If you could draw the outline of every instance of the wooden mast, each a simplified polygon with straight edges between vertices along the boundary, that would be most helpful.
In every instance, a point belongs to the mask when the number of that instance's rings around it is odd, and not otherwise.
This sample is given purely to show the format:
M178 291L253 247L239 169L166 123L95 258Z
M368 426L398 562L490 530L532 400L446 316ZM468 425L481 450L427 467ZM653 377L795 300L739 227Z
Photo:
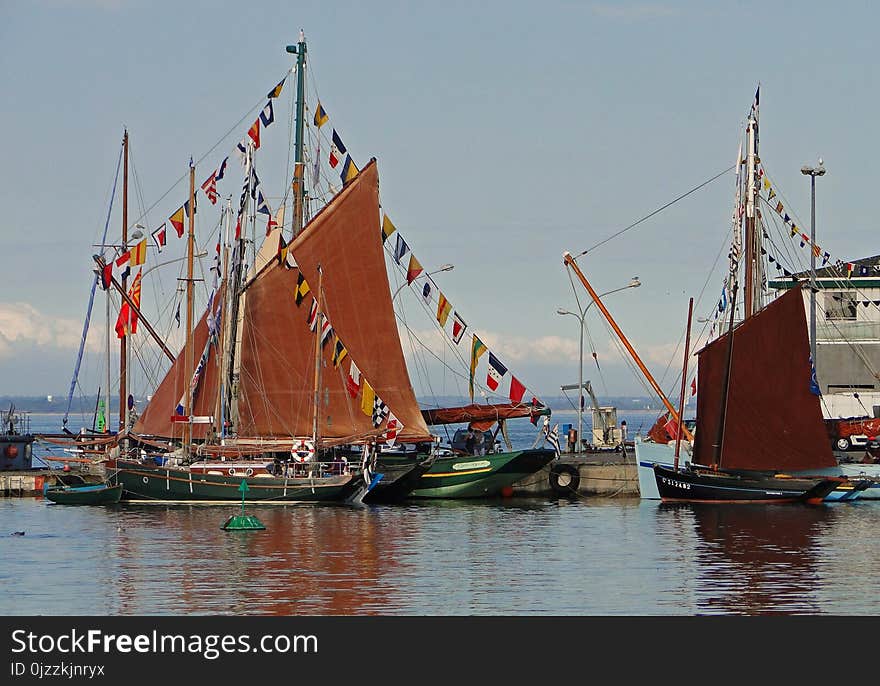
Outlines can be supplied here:
M693 306L693 297L690 297L689 303L685 345L679 404L679 414L674 457L674 470L678 470L681 437L683 425L683 416L685 400L688 359L690 348L690 341Z
M222 442L226 435L225 428L224 396L223 389L226 382L226 356L225 351L226 335L228 327L228 300L224 297L222 301L222 317L225 321L220 328L218 344L219 355L219 384L215 406L215 427L219 427L218 434ZM223 270L221 283L217 290L217 298L221 292L228 292L227 286L228 278L228 266L231 212L231 198L229 198L224 209L226 223L223 244Z
M325 318L322 312L322 288L323 272L320 263L317 265L318 275L317 308L316 321L315 344L315 363L313 404L313 429L312 433L313 447L317 457L319 434L319 422L318 418L320 403L320 383L321 361L321 340L323 325Z
M190 188L188 208L189 230L187 248L187 269L186 292L187 303L185 357L185 374L184 381L187 385L185 397L184 415L188 418L184 426L184 457L188 456L192 439L192 390L191 377L194 371L193 366L193 272L194 237L194 206L195 185L194 166L190 161Z
M128 406L127 399L127 335L123 335L120 339L120 372L119 395L119 429L120 433L127 429ZM122 236L121 253L124 254L128 250L127 213L128 179L129 139L127 128L125 129L123 142L124 160L122 206ZM127 276L124 270L121 279L122 294L127 294Z
M564 264L571 267L591 296L596 304L616 333L645 377L653 388L670 413L672 420L680 422L679 414L666 397L662 390L652 376L622 332L581 271L570 253L567 250L564 254ZM693 436L687 428L682 426L683 431L688 440L693 440Z

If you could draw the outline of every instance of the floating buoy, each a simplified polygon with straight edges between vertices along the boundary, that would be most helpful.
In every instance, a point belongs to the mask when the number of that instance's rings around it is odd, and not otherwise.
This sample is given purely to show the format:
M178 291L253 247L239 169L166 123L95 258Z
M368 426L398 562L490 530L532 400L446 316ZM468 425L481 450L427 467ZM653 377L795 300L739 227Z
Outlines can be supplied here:
M242 480L239 489L242 495L241 510L241 515L231 515L221 527L222 530L231 531L264 530L267 529L258 518L252 515L245 515L245 495L249 489L246 481Z

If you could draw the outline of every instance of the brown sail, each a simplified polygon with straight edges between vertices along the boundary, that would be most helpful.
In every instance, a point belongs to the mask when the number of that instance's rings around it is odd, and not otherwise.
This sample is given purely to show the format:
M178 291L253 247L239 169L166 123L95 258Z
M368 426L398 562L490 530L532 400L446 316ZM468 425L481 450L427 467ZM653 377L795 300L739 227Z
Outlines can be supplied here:
M427 409L421 411L427 425L443 425L461 423L468 423L470 427L480 430L486 430L498 421L502 420L525 417L536 418L543 415L550 415L550 409L542 405L534 406L530 404L512 403L502 403L498 404L474 404L458 407Z
M732 359L719 466L729 470L800 471L836 466L822 416L819 397L811 392L810 348L801 286L796 286L733 329ZM694 462L703 465L715 464L715 447L721 417L723 379L726 372L729 334L725 334L699 351L697 422Z
M378 434L384 427L374 428L371 416L361 410L361 394L353 398L345 387L351 361L355 362L362 376L404 426L398 440L430 440L430 433L422 417L405 364L392 305L379 226L378 172L373 160L309 223L289 246L310 290L298 307L294 301L299 272L272 261L247 286L242 330L238 432L240 437L311 437L314 418L315 334L306 323L320 281L322 311L326 313L334 332L321 349L318 428L321 439L355 438ZM332 362L337 339L346 349L347 355L338 366Z
M185 369L185 358L184 349L180 352L133 428L134 433L172 438L183 439L184 425L179 423L173 423L171 419L192 378L193 370L197 367L208 340L207 309L197 324L193 333L193 369ZM219 366L219 349L217 344L211 344L209 351L209 355L201 375L193 402L192 416L214 416L220 371ZM193 439L204 439L211 429L210 425L201 423L192 425ZM215 303L218 314L221 307L219 297Z

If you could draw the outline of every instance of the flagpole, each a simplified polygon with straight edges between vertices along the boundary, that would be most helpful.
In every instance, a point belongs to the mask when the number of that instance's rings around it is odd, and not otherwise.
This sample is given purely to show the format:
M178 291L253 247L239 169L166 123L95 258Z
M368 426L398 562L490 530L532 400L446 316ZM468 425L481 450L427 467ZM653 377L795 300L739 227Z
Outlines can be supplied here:
M222 313L218 348L221 352L220 357L220 365L217 398L215 406L215 417L219 418L221 445L226 434L225 429L225 418L223 398L223 391L226 379L226 359L225 350L226 332L228 324L228 300L224 296L221 300ZM224 211L226 222L223 243L223 267L222 286L218 288L218 294L221 290L228 294L227 282L228 276L228 262L231 213L231 197L229 197Z
M124 334L120 339L120 375L119 392L120 396L119 415L119 433L126 431L128 422L127 393L127 338L131 316L130 308L128 322L123 322ZM128 180L129 138L127 129L125 129L123 142L124 154L123 177L122 212L122 245L121 250L123 255L128 249L127 214ZM124 270L121 279L122 294L127 294L127 276Z
M189 418L184 427L184 442L183 451L184 457L188 457L192 440L192 390L191 377L193 373L193 342L192 337L193 315L193 274L195 191L195 170L191 160L190 163L190 187L188 211L189 215L189 228L187 250L187 280L186 285L187 307L185 357L186 388L184 414Z
M316 316L315 349L315 363L313 407L313 446L317 457L319 434L319 428L318 415L320 395L321 345L322 330L323 326L318 319L326 319L321 310L321 303L323 271L321 265L318 263L318 283L317 302L318 306Z
M676 440L674 458L674 470L678 471L681 438L683 425L683 416L685 400L686 384L690 343L691 330L693 306L693 296L689 300L688 315L686 337L684 352L684 360L682 373L680 397L679 402L679 413L676 436Z

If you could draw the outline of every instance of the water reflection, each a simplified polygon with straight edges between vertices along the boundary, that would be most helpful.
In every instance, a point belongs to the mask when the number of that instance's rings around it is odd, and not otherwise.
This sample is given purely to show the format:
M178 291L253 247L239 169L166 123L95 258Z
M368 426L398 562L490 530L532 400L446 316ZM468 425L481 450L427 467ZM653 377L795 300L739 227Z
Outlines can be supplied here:
M747 615L770 614L812 614L820 611L821 603L816 593L817 581L822 563L817 542L835 518L835 508L826 506L721 504L694 505L663 506L661 510L685 511L690 514L697 537L694 564L694 614L742 614Z

